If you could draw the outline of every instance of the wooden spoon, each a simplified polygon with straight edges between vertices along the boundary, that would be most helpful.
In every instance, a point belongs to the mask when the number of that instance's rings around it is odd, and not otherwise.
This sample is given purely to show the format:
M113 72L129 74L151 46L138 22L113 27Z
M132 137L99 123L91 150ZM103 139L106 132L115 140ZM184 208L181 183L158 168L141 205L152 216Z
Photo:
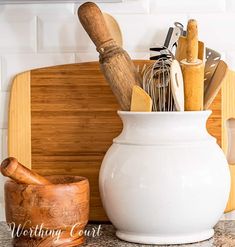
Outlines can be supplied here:
M107 13L103 13L104 18L107 26L111 35L113 38L117 43L121 48L123 46L123 42L122 33L119 25L116 19L111 15Z

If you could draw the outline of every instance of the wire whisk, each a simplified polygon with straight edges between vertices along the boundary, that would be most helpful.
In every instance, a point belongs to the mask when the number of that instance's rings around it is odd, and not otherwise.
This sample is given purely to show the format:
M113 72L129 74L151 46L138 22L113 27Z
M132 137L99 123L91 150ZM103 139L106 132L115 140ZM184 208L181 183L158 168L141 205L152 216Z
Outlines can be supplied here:
M143 74L143 89L149 94L152 99L153 103L153 111L173 111L175 110L175 106L173 97L171 89L170 72L171 64L172 60L168 58L161 58L157 60L157 61L146 68Z

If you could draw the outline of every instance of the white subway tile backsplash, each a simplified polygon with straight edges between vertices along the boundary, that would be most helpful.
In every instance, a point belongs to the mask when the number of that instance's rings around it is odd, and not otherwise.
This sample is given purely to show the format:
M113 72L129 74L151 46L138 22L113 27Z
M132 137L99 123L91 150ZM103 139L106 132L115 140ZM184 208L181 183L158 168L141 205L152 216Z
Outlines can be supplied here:
M81 63L79 62L83 62L98 61L99 59L99 55L96 51L96 53L80 53L76 54L76 62ZM130 55L131 59L137 60L142 59L146 59L148 60L150 56L150 53L148 52L135 52L131 51L127 53Z
M0 162L4 159L3 156L3 129L0 129Z
M150 52L136 52L130 51L128 54L130 55L131 59L136 60L149 60L150 56Z
M232 52L227 52L226 55L225 60L227 63L230 69L234 70L235 72L235 51L230 51Z
M10 89L11 82L15 75L19 73L24 71L29 70L36 68L44 67L75 62L75 55L72 53L65 53L57 54L53 53L47 54L42 53L44 54L13 54L3 55L2 60L2 90L7 91Z
M84 53L80 52L82 53L77 53L76 56L76 62L79 63L84 62L97 61L99 60L99 56L98 52L88 53L90 52Z
M13 53L20 52L34 52L36 48L36 18L32 16L28 16L20 15L19 16L15 15L16 16L0 16L0 28L1 32L0 45L0 52L2 53L9 52Z
M143 52L147 52L154 44L158 44L163 45L165 40L168 29L170 26L174 26L174 22L177 21L181 22L186 25L187 15L182 15L172 14L170 15L117 15L113 16L117 19L123 34L123 40L124 48L128 51Z
M8 118L8 111L9 97L9 93L4 92L0 92L0 129L7 128Z
M103 12L111 13L116 14L142 14L146 13L145 14L149 12L149 0L126 0L120 3L99 3L98 5L102 11Z
M6 129L2 129L2 133L1 137L2 136L1 140L2 144L1 153L1 160L2 160L8 157L8 148L7 150L8 144L8 130Z
M230 12L230 11L234 12L235 10L235 1L233 0L226 0L226 10Z
M175 1L169 0L150 0L150 13L159 14L172 12L173 13L189 13L196 12L200 13L205 12L203 13L220 12L225 11L225 0L173 0Z
M44 16L40 15L38 18L38 52L68 52L82 50L86 51L89 50L96 50L93 44L81 25L76 15L71 16L45 15Z
M189 18L193 18L197 20L198 22L198 26L199 36L200 40L204 41L206 46L218 51L221 52L232 50L234 50L235 46L235 44L233 32L235 20L235 15L226 13L226 15L222 14L193 14L189 15Z
M0 161L1 163L3 159L7 158L7 130L5 129L0 129ZM0 221L4 221L5 219L5 213L4 196L4 184L7 179L7 178L1 175L0 176Z
M65 14L65 13L69 14L73 14L74 12L74 4L72 3L64 3L62 4L16 4L0 5L0 17L1 15L8 16L14 16L15 14L28 15L47 14L56 14L61 13Z
M2 85L2 58L0 55L0 91L3 90Z

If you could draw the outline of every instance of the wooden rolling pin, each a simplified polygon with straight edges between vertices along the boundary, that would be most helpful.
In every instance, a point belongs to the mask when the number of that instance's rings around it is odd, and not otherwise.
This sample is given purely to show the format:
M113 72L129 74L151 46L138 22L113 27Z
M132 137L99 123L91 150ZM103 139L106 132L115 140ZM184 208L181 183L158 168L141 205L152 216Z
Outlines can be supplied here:
M141 78L129 56L126 51L125 51L114 41L109 32L105 21L102 13L96 4L88 2L80 6L78 10L78 16L81 23L84 28L96 46L97 50L100 54L100 63L101 69L112 90L120 105L123 111L124 110L130 111L132 93L132 89L135 84L141 86Z
M202 60L198 59L198 33L197 24L196 20L191 19L188 23L187 28L187 38L186 55L186 59L181 60L181 66L183 74L184 83L185 105L185 111L198 111L203 110L203 106L204 84L204 65Z
M9 177L14 180L18 183L28 184L41 185L51 184L51 182L46 179L38 174L27 168L18 162L16 158L10 157L9 157L2 162L1 167L1 172L4 176Z

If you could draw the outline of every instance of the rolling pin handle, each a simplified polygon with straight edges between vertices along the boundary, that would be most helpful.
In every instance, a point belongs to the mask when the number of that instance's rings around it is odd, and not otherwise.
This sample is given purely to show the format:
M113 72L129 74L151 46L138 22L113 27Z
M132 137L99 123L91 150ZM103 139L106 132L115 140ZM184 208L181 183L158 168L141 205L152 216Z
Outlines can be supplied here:
M187 40L186 55L186 59L188 63L193 63L197 62L198 56L198 32L197 21L193 19L191 19L188 21L187 30Z
M90 2L86 2L79 7L78 12L78 16L81 23L91 39L99 50L110 41L111 41L115 42L111 36L102 13L101 11L95 3Z

